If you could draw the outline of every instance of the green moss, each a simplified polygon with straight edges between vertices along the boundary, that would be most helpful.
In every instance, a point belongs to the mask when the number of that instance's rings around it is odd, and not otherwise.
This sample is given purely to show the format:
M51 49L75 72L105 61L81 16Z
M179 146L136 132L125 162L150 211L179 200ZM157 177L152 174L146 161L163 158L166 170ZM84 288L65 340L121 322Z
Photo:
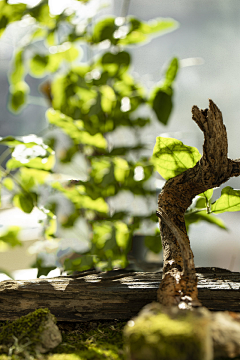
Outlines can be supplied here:
M11 346L8 342L7 351L5 346L5 354L0 355L0 360L39 360L100 360L121 360L125 359L123 348L123 328L127 322L108 322L67 324L61 325L61 321L58 325L62 333L63 341L55 349L48 353L40 356L32 353L28 346L24 346L27 344L27 335L29 335L29 327L36 333L37 327L34 328L37 319L42 319L50 313L47 309L41 309L20 319L15 322L2 324L0 328L1 340L3 337L2 329L5 335L7 330L7 336L11 338L10 333L17 335L20 331L22 341L17 342L11 341ZM36 341L37 337L36 334L34 338Z
M48 309L37 309L37 310L25 316L23 316L17 320L12 322L8 322L4 325L0 327L0 345L1 343L0 353L6 352L6 347L9 350L13 349L19 352L26 352L30 353L34 352L33 347L39 340L40 335L42 332L45 322L49 316L52 316L55 322L55 319Z
M207 347L206 338L206 330L207 320L203 318L195 318L190 314L184 318L174 319L170 318L167 314L163 313L141 316L129 322L125 330L125 334L129 358L139 360L155 360L159 359L164 360L199 360L210 359L209 354L205 355Z
M91 329L86 331L83 325L82 330L80 324L79 329L63 334L63 340L61 344L55 348L53 352L47 356L47 360L100 360L104 359L113 360L123 360L124 358L122 330L126 323L117 323L113 325L105 324L99 324L96 329Z

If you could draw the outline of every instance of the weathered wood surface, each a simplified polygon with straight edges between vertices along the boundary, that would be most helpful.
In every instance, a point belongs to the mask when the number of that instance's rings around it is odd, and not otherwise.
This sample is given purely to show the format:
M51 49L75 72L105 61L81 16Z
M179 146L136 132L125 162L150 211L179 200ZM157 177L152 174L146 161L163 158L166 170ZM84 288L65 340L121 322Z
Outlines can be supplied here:
M157 290L161 281L162 272L129 272L122 270L117 270L106 273L86 272L76 276L62 276L54 278L40 279L19 281L7 280L0 282L0 320L11 320L16 319L38 308L49 308L51 312L55 315L58 321L80 321L116 319L129 319L137 314L144 305L157 300ZM215 268L197 268L199 298L203 305L212 310L226 310L240 312L240 273L232 272L226 270Z

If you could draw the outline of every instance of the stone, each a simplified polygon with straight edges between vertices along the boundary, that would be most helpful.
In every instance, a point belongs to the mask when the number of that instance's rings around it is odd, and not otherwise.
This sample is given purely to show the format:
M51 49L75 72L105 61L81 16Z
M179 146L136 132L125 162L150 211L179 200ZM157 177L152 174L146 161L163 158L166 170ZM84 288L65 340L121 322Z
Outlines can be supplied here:
M158 303L153 303L144 307L138 316L129 321L124 329L124 333L127 355L127 360L207 360L213 360L213 347L210 329L211 314L206 308L199 308L191 310L181 310L177 307L165 308Z
M10 323L3 325L0 329L0 342L1 346L0 353L5 353L4 349L8 349L13 348L16 343L19 348L23 348L30 354L41 353L45 353L54 348L61 343L62 339L61 333L56 324L55 318L48 309L38 309L33 312L26 315Z

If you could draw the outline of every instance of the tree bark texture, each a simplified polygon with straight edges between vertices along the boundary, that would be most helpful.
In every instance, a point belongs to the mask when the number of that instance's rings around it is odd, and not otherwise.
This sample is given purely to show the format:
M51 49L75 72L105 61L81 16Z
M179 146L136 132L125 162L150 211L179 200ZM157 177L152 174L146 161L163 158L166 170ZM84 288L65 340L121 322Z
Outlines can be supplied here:
M11 280L7 280L0 282L0 320L14 320L39 308L48 308L56 317L58 321L73 321L110 320L116 319L123 320L128 320L137 315L138 313L145 305L157 300L157 290L162 277L162 272L131 272L115 270L107 273L102 273L87 271L75 277L67 276L63 276L52 278L17 281ZM203 305L211 310L219 310L240 311L240 274L217 268L199 268L197 271L199 298Z
M177 305L180 307L199 305L197 286L197 277L195 271L193 256L185 226L184 213L191 204L194 197L199 194L204 192L211 188L218 187L225 182L231 177L240 175L240 159L232 160L227 157L228 151L227 133L222 118L221 112L211 99L209 101L209 109L199 110L197 106L193 106L192 111L192 117L204 134L203 154L201 158L194 167L167 181L160 194L158 200L158 209L157 214L159 218L160 226L160 230L163 246L164 263L163 274L163 280L158 291L158 301L166 306Z

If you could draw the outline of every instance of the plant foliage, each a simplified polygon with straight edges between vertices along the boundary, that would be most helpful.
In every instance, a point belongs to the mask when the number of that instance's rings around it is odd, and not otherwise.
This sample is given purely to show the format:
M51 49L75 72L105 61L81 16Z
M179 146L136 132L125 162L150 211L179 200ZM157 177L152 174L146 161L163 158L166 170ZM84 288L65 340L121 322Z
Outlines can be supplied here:
M140 130L150 124L150 118L139 115L136 111L144 104L162 125L167 125L173 106L174 83L178 70L178 60L174 57L169 63L163 80L148 95L144 87L131 76L131 56L127 47L142 44L177 28L178 24L175 20L159 18L149 21L142 21L132 16L123 17L81 18L81 10L88 6L88 1L78 1L78 10L64 11L59 16L50 14L48 2L43 0L35 7L29 7L23 4L9 4L7 0L0 0L0 34L4 33L9 24L18 21L30 22L28 37L15 52L9 77L10 87L9 107L14 112L19 112L27 103L30 90L26 80L27 73L36 78L44 78L41 88L49 105L46 116L50 131L43 138L35 135L1 138L0 144L8 146L12 156L1 173L2 179L1 184L11 194L13 203L26 213L31 213L36 206L46 215L43 224L43 237L48 245L42 245L35 264L38 268L38 276L45 275L52 269L61 264L68 272L85 270L94 267L105 269L127 266L127 255L131 247L132 237L141 226L143 220L148 222L149 231L144 242L153 252L159 252L161 248L159 232L155 233L155 215L150 212L143 216L136 216L131 209L117 210L111 205L113 200L122 193L130 193L148 203L149 199L155 195L155 190L148 186L155 167L144 154L145 146L138 135ZM62 254L59 245L67 232L85 245L74 259ZM120 145L112 143L111 135L124 128L131 130L136 140L134 145ZM72 179L64 177L61 170L67 164L79 174ZM49 246L54 249L56 255L52 263L46 262L43 254L49 251ZM57 134L64 134L65 144L59 150ZM171 175L180 171L173 169ZM68 253L72 250L69 244ZM17 244L15 239L12 246Z

